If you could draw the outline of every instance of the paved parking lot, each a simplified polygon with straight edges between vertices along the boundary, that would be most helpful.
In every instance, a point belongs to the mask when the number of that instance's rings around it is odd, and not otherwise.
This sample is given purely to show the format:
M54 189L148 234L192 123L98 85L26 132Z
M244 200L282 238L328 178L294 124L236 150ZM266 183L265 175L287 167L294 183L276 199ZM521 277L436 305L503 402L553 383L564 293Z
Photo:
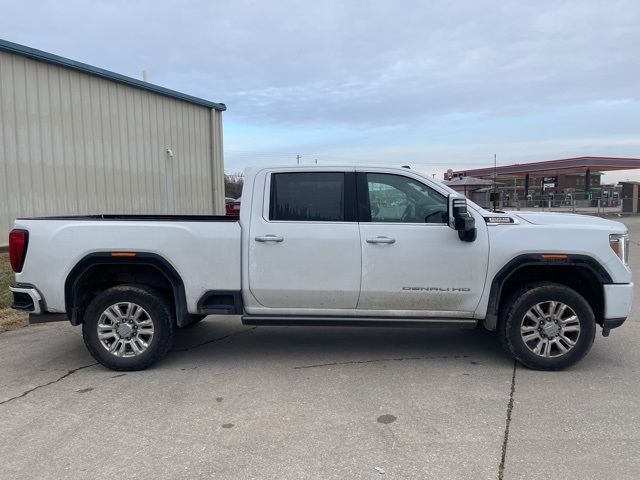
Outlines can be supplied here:
M477 330L371 329L243 327L237 317L212 318L191 329L180 332L173 353L164 361L146 372L117 373L96 365L84 348L79 330L65 323L29 327L0 336L0 478L116 478L315 479L499 479L640 478L640 308L636 307L626 324L607 339L599 335L589 356L570 370L555 373L533 372L517 366L503 353L490 333ZM625 219L632 234L631 264L640 280L640 218Z

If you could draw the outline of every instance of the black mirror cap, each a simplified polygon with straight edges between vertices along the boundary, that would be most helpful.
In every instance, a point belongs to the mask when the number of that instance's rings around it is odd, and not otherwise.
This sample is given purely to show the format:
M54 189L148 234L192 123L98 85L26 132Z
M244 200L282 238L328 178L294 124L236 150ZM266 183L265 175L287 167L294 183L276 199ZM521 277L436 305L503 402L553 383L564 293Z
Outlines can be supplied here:
M466 212L462 214L454 214L454 230L461 231L466 230L475 226L475 221L473 217Z
M466 242L474 242L477 236L477 229L474 227L468 230L459 230L458 233L460 240Z
M460 240L467 242L472 242L476 239L476 235L475 220L473 216L467 212L463 214L455 216L455 228L458 232Z

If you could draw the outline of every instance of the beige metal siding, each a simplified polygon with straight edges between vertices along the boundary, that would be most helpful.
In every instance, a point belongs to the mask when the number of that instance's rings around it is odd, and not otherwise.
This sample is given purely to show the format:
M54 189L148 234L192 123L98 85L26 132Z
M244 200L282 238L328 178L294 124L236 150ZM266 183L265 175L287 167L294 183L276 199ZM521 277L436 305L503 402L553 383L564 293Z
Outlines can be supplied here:
M224 199L221 112L208 108L21 56L0 51L0 245L7 245L7 233L16 217L29 216L111 213L203 214L224 213ZM167 152L167 148L173 152L173 158Z

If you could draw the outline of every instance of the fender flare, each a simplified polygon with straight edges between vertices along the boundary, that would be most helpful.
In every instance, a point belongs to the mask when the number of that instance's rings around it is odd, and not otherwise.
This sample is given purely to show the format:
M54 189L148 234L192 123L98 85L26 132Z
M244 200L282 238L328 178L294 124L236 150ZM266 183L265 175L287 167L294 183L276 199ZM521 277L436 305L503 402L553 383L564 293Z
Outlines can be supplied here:
M566 259L545 259L542 255L549 255L545 253L521 254L508 262L494 277L491 283L490 291L487 308L487 313L483 322L485 327L490 330L495 330L497 326L498 313L503 286L510 277L520 269L530 266L551 266L555 267L560 266L566 267L577 266L589 270L601 285L613 283L611 276L597 260L587 255L575 254L566 254Z
M78 325L81 321L79 307L75 305L78 290L84 276L92 268L102 265L143 265L152 267L162 274L172 287L176 311L176 319L178 326L183 327L193 322L188 312L184 284L181 277L172 265L163 257L155 253L134 251L132 256L114 256L112 251L108 252L93 252L82 258L73 268L67 276L64 289L65 299L65 309L72 325Z

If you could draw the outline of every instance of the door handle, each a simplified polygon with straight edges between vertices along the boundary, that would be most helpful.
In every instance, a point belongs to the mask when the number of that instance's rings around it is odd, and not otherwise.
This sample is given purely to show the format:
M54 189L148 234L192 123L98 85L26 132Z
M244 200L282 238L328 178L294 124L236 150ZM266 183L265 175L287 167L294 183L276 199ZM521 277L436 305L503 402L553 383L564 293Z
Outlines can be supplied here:
M378 236L374 238L367 238L366 241L367 243L376 244L393 244L397 241L393 238L390 238L385 236Z
M266 235L264 236L259 236L255 237L255 241L260 242L283 242L284 238L285 237L273 235Z

